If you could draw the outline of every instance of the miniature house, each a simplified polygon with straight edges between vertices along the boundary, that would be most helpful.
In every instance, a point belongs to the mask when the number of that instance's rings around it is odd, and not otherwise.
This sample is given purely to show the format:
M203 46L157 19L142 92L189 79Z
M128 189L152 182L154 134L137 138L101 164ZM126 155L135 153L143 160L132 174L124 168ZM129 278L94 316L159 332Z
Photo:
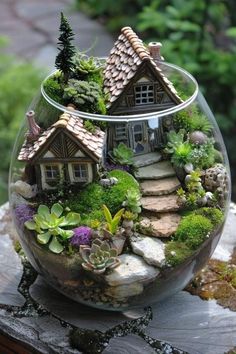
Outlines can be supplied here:
M172 84L163 73L160 67L161 57L159 52L161 43L150 43L149 51L130 27L126 27L121 30L121 34L115 43L107 60L104 72L104 89L110 99L107 107L109 115L124 115L154 112L168 109L182 102ZM155 114L154 117L148 121L139 121L127 123L117 123L111 124L107 137L108 151L110 151L121 142L132 148L135 154L144 154L153 151L157 148L161 147L165 141L165 132L172 128L172 116L167 116L159 121L155 118Z
M28 113L29 130L24 143L19 153L18 160L27 162L25 171L27 182L31 184L37 184L39 190L50 189L54 189L61 183L84 185L93 181L97 173L97 165L102 158L104 142L104 132L97 128L95 135L88 131L83 126L83 121L79 118L71 114L64 113L60 116L59 120L41 134L40 127L35 123L33 111Z

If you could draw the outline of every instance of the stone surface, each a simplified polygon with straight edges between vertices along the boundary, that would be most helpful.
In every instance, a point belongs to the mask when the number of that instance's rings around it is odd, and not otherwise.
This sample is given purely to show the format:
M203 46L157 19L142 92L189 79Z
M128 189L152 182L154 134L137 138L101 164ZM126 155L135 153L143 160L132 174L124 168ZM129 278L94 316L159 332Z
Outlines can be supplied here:
M158 180L164 178L175 176L175 172L170 162L171 161L162 161L148 166L142 167L137 170L139 171L135 173L135 177L142 180L149 179L154 179Z
M142 167L150 165L154 163L156 163L160 161L162 157L160 153L158 152L153 152L142 155L138 155L133 158L133 159L135 166L140 167Z
M110 296L115 299L119 300L119 301L129 297L129 296L133 296L141 294L143 291L143 284L136 282L132 283L118 286L113 286L108 288L104 291L106 295Z
M141 198L141 204L143 208L144 209L150 211L159 213L166 212L177 211L180 209L180 205L178 203L178 196L175 194L169 194L171 195L163 196L148 196Z
M171 178L167 178L159 180L147 180L143 182L140 184L142 193L144 196L149 195L163 195L170 194L177 190L181 185L180 181L175 177L169 177Z
M30 198L34 197L37 193L37 190L36 185L32 186L29 184L21 180L17 180L14 184L11 185L11 191L16 193L17 194L18 194L24 198Z
M152 216L148 217L144 217L141 221L140 224L142 228L142 233L150 235L156 237L169 237L175 233L179 224L181 217L179 214L175 213L162 213L164 214L159 214L158 217Z
M164 265L165 261L165 244L159 240L151 237L145 236L140 236L138 237L134 237L131 242L131 245L133 252L143 257L146 262L151 265L158 266L156 267L161 267Z
M147 264L141 257L134 255L127 254L123 254L118 257L121 262L121 264L117 267L109 274L105 276L106 282L111 286L116 286L126 284L130 284L134 282L148 283L153 280L159 274L159 270Z

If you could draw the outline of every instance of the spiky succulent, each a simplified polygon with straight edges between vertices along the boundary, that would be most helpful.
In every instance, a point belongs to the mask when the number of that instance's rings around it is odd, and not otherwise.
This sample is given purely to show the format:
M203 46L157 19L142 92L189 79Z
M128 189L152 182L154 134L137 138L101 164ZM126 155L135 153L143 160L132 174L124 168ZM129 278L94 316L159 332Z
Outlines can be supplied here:
M37 240L39 243L44 245L49 244L49 250L55 253L60 253L64 250L66 241L73 236L74 232L70 228L78 225L80 219L80 215L71 211L67 215L63 216L63 207L57 203L52 206L51 210L45 205L41 205L38 207L37 214L33 215L33 220L28 221L24 222L27 229L35 231L37 234Z
M95 239L92 244L91 248L85 245L80 245L80 254L82 258L83 262L82 261L82 266L85 270L95 272L93 273L99 274L104 273L106 269L112 269L118 266L121 263L117 257L117 250L111 247L107 241L102 241L98 239Z

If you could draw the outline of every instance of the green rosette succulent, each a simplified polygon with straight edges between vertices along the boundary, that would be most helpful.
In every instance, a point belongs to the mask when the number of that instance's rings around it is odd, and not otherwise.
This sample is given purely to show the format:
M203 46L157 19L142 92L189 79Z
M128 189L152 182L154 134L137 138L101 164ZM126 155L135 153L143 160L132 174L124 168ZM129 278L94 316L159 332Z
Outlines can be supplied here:
M121 263L117 257L118 254L116 249L111 247L107 241L102 241L96 238L92 244L91 248L86 245L80 245L80 254L83 261L82 266L85 270L90 271L96 274L100 274L104 273L108 269L112 269L118 266Z
M37 241L41 244L45 245L48 244L49 246L49 250L55 253L60 253L64 250L66 241L72 237L74 233L70 228L78 225L80 221L80 216L78 213L70 212L63 216L63 207L57 203L52 206L51 211L49 210L48 206L44 205L40 205L38 208L37 213L33 216L33 220L25 222L25 225L27 229L37 232Z

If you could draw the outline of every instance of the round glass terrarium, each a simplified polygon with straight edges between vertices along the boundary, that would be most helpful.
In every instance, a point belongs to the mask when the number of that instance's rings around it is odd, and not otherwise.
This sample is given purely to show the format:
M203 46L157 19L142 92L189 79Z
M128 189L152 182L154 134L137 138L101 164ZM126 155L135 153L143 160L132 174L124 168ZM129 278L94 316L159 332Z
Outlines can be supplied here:
M31 105L24 124L17 137L12 159L10 177L10 201L13 218L24 251L32 265L48 283L62 293L74 300L87 305L108 310L122 310L154 303L182 289L204 265L214 250L221 235L230 199L230 177L228 159L223 141L215 120L193 77L179 67L160 61L157 65L159 76L154 80L148 80L146 73L141 73L138 80L108 87L110 97L109 114L102 115L79 111L72 105L65 106L53 100L45 90L44 81L39 95ZM113 73L108 70L104 75L111 80Z

